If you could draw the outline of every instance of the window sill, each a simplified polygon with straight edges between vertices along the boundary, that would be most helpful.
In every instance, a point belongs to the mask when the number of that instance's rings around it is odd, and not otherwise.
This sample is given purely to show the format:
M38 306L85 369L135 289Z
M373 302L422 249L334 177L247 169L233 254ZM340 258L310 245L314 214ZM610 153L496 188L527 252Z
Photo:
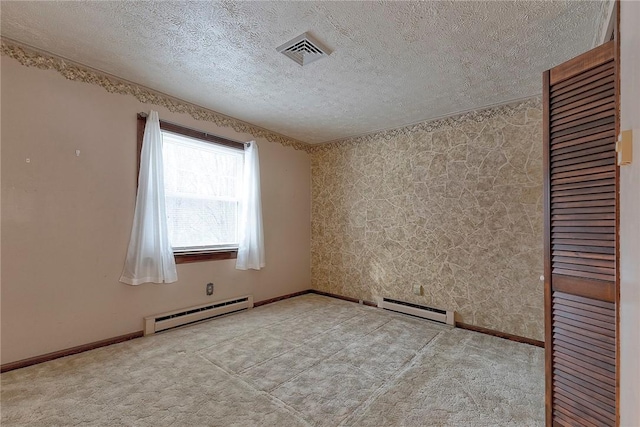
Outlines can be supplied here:
M237 259L237 249L227 249L225 250L214 251L192 252L178 252L174 253L175 263L180 264L210 261L232 259Z

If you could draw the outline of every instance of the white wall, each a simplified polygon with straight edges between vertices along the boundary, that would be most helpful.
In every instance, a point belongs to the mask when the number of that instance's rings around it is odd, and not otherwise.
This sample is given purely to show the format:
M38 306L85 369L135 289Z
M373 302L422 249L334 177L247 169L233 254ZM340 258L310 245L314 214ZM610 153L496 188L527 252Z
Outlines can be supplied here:
M620 402L621 408L621 426L630 427L640 426L640 2L624 0L621 4L621 56L620 60L621 70L621 130L634 129L634 157L632 165L620 167L620 196L621 194L620 229L621 256L620 267L621 286L620 290L621 356L620 370L621 384Z
M252 293L257 302L310 288L310 157L306 152L259 139L267 267L260 271L241 271L234 268L235 260L213 261L178 265L178 283L131 286L118 282L123 266L133 218L136 186L136 113L154 108L166 120L238 140L254 139L249 135L160 108L138 102L134 97L109 93L99 86L67 80L56 72L22 66L17 61L4 57L1 64L2 174L2 239L1 362L5 363L142 330L144 316ZM206 296L205 285L212 280L216 286L214 296ZM80 157L75 156L75 149L81 149Z

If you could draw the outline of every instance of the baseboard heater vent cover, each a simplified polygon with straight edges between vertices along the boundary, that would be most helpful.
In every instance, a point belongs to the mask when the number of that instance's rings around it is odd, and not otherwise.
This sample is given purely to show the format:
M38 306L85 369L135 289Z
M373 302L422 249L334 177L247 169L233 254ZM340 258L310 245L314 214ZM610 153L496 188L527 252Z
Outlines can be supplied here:
M148 335L165 330L192 323L235 312L248 309L253 307L253 296L250 295L203 305L186 308L185 309L168 312L144 318L144 335Z
M378 307L392 311L419 317L450 325L455 326L454 317L454 312L439 309L402 301L387 298L383 298L378 302Z

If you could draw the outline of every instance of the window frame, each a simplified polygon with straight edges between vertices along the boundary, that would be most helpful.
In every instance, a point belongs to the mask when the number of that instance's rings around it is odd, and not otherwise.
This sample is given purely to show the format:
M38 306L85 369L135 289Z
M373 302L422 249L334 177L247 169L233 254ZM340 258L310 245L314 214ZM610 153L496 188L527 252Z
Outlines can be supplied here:
M240 142L179 125L171 122L160 120L160 130L170 132L207 143L219 145L243 151L245 150L245 144ZM233 259L237 259L237 248L232 249L206 250L183 251L174 252L175 263L179 264L218 260ZM139 176L141 153L147 117L147 113L139 113L137 116L137 162L136 185Z

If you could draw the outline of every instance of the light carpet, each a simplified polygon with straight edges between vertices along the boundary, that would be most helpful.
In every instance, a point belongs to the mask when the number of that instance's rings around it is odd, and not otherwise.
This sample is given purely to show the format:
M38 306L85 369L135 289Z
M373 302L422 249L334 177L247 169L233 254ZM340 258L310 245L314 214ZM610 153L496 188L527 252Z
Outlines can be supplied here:
M378 309L313 294L308 294L194 325L5 373L1 377L1 425L11 426L377 426L544 426L544 353L542 349Z

